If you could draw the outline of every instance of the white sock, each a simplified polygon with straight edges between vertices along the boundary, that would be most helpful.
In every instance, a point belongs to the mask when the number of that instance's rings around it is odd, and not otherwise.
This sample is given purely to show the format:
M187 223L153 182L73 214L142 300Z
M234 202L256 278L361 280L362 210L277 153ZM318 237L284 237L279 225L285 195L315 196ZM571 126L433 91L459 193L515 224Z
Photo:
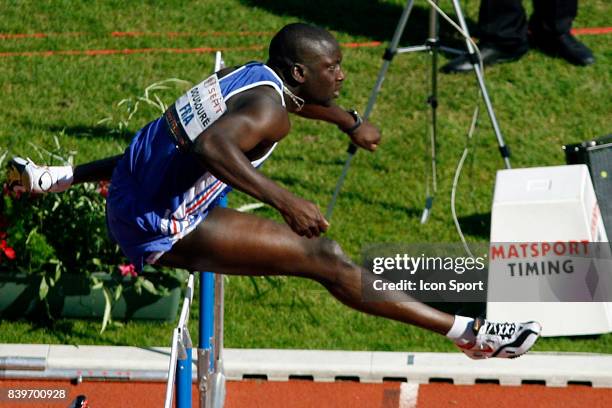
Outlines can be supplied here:
M41 166L33 165L28 168L30 176L31 186L31 191L36 192L61 192L67 190L72 185L73 177L73 170L72 166Z
M469 343L475 340L475 335L473 332L472 328L474 320L473 318L466 317L458 315L455 315L453 324L446 336L455 342L463 344Z

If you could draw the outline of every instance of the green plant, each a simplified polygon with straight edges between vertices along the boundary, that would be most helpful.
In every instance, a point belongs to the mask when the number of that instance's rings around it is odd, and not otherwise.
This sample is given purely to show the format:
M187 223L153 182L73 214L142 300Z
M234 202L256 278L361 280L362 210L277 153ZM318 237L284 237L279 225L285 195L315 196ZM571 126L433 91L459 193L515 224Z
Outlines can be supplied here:
M180 284L185 280L184 272L163 268L155 268L148 266L138 275L134 266L128 263L117 245L108 238L105 219L105 201L108 183L102 182L97 185L92 182L74 186L64 193L39 195L10 193L5 185L0 206L0 272L16 271L32 277L37 282L39 299L44 306L48 317L52 319L56 317L49 306L48 293L62 283L62 278L66 272L86 277L92 290L102 290L106 301L101 330L102 333L111 321L112 306L120 297L126 284L132 286L139 295L143 290L155 295L164 296L170 293L167 286L152 283L151 274L162 274L172 278L169 282ZM68 160L64 159L65 153L56 142L56 149L52 151L37 150L47 153L47 162L59 161L63 164L72 160L72 151ZM112 276L110 280L102 281L92 272L105 272Z
M85 277L93 290L103 290L106 304L101 331L104 331L111 321L110 317L113 303L120 298L125 285L132 285L138 294L144 291L161 296L168 295L168 287L154 284L150 278L151 274L162 274L170 276L177 282L184 282L184 272L168 269L147 267L138 275L133 266L128 264L117 245L111 242L107 236L104 215L105 199L101 193L102 189L90 182L73 188L62 194L52 194L37 196L25 194L18 196L5 193L2 198L1 210L6 230L4 240L14 251L13 259L5 255L0 261L0 272L16 271L39 279L39 298L46 307L48 317L55 318L46 300L50 290L62 283L61 279L67 272ZM112 279L104 282L98 279L92 272L107 272Z

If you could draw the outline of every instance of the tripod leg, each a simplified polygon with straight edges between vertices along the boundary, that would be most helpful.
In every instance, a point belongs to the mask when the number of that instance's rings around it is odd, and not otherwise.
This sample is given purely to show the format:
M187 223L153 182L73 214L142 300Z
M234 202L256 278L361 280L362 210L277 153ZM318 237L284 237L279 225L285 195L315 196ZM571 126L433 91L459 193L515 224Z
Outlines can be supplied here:
M405 28L406 23L410 15L415 0L408 0L404 8L391 42L389 46L385 51L383 58L384 62L380 70L374 87L370 95L364 115L364 119L368 120L375 103L377 96L381 89L384 78L392 60L396 53L398 45ZM351 161L357 150L357 146L350 143L348 149L348 156L343 168L341 175L337 183L331 200L327 208L326 217L328 220L331 218L336 201L349 169Z
M437 132L437 108L438 104L437 95L437 71L439 47L438 28L438 18L436 10L430 7L429 36L427 43L431 57L431 92L427 100L427 102L431 109L431 120L429 132L431 151L430 163L431 169L431 190L429 190L429 177L427 177L427 195L424 209L421 218L421 224L427 222L431 212L434 196L437 190L437 171L436 154ZM427 168L425 173L428 174Z
M389 46L385 51L383 58L384 61L379 73L376 83L371 93L364 115L365 118L368 119L376 101L377 96L381 89L384 78L392 60L395 55L402 35L405 29L405 26L411 13L414 2L414 0L409 0L406 5L403 11Z
M430 10L430 37L428 41L428 44L431 50L431 95L428 101L431 107L431 157L433 192L437 192L436 146L437 136L437 113L438 101L437 97L438 93L437 80L438 68L437 70L439 49L438 26L437 13L432 7Z
M466 44L469 55L473 58L472 62L482 96L497 139L499 149L507 169L511 168L509 157L510 157L510 152L505 142L497 121L494 110L487 91L481 66L476 57L475 50L471 42L466 38ZM463 31L469 36L469 32L467 27L461 7L458 0L452 0L453 5L459 21L459 24Z

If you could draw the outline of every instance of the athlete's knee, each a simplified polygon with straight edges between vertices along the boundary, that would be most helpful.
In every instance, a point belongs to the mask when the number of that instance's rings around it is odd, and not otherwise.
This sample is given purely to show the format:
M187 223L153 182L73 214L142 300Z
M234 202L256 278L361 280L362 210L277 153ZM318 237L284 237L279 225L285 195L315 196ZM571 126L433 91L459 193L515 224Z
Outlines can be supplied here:
M317 256L326 261L333 262L350 262L350 260L343 251L340 245L336 241L323 237L317 240L317 249L316 247Z
M318 279L332 284L338 281L341 275L354 272L358 269L344 252L341 247L337 242L327 238L320 238L316 240L314 256L316 260L315 264L318 265L315 269L317 270Z

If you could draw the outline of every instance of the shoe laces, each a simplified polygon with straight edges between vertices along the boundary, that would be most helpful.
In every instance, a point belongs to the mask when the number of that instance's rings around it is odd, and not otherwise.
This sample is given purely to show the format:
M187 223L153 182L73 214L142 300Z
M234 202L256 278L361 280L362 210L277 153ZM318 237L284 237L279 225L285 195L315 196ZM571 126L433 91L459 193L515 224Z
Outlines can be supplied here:
M488 335L492 335L501 337L503 339L507 339L512 337L516 332L519 326L515 323L500 323L488 322L484 328L484 333Z

